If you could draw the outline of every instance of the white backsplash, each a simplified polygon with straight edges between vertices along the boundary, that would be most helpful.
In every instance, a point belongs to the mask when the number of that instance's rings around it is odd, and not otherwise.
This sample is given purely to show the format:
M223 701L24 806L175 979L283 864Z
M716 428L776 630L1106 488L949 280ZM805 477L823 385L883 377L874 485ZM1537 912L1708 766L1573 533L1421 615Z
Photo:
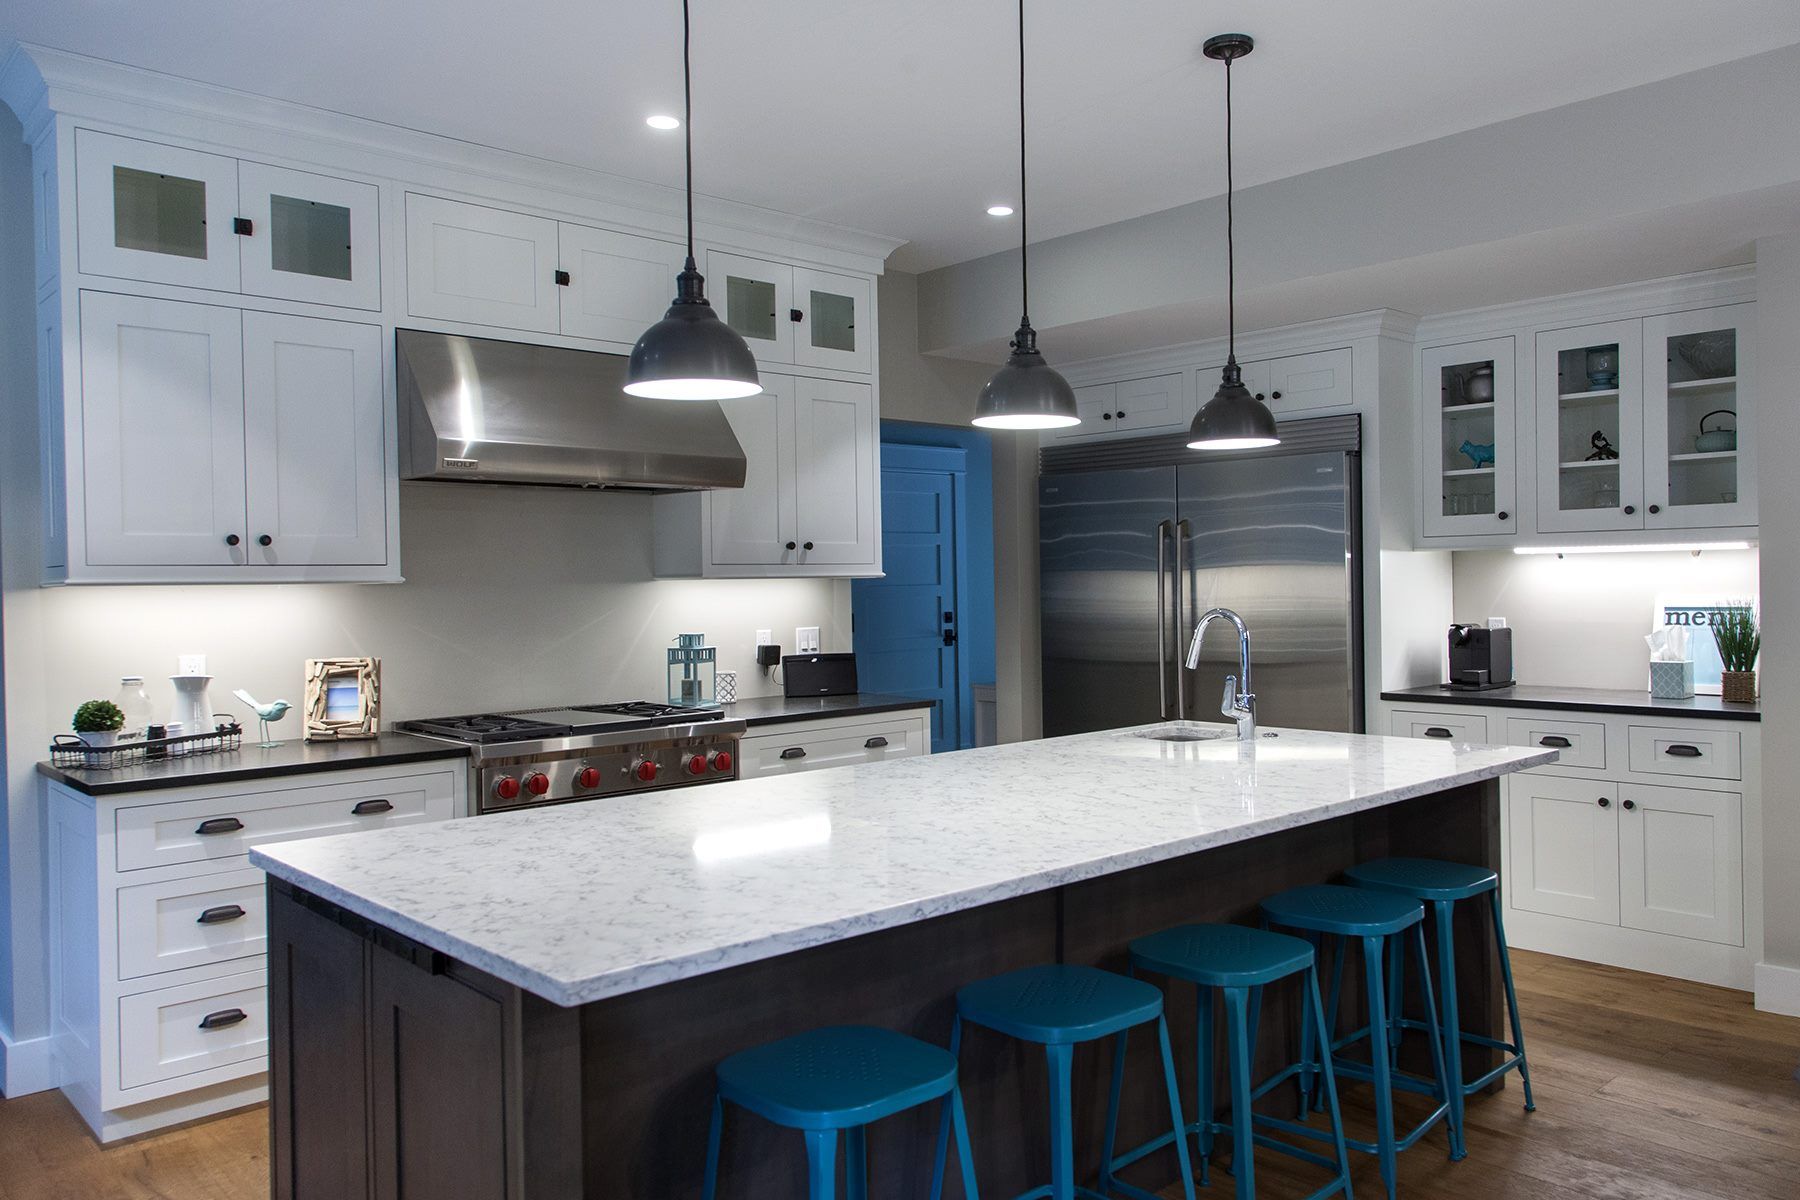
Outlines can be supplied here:
M1458 552L1452 556L1454 621L1483 624L1491 617L1505 617L1514 630L1515 675L1525 684L1646 690L1649 652L1642 638L1652 629L1652 616L1658 600L1754 598L1758 594L1759 554L1753 550L1687 552L1683 551L1578 555L1516 555L1506 551Z

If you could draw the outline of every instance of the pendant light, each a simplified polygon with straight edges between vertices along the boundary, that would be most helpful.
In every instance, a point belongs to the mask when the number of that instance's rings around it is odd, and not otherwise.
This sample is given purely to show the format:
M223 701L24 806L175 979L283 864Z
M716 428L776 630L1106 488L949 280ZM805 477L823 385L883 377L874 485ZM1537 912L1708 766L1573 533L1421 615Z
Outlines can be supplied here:
M644 332L632 349L624 392L635 396L675 400L721 400L753 396L762 392L753 355L743 338L719 317L706 298L694 255L691 93L691 35L688 0L683 0L684 138L686 164L686 219L687 253L684 267L677 277L677 295L663 318Z
M1267 406L1244 386L1235 356L1235 259L1233 207L1231 69L1233 61L1249 54L1255 46L1252 37L1242 34L1222 34L1208 39L1203 46L1205 56L1225 63L1226 89L1228 297L1228 360L1222 372L1222 381L1213 398L1199 410L1190 427L1189 448L1223 450L1258 449L1276 445L1280 441L1275 418Z
M1019 83L1021 272L1022 304L1021 324L1012 339L1010 360L983 386L972 422L977 427L1026 430L1069 427L1080 423L1073 390L1063 376L1048 365L1036 345L1037 335L1028 318L1028 239L1025 146L1025 59L1024 0L1019 0Z

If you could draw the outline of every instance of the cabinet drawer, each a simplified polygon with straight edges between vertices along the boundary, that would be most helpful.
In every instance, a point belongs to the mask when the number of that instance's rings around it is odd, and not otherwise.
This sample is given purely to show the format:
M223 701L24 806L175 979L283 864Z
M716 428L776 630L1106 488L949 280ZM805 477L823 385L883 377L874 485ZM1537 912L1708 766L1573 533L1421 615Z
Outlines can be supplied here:
M245 1075L264 1070L268 1038L268 1007L264 971L256 971L123 997L119 1001L120 1087L134 1088L241 1063L246 1065Z
M1632 725L1629 730L1629 767L1632 772L1639 773L1732 780L1741 779L1741 758L1740 735L1732 730L1687 729Z
M1599 770L1604 770L1606 764L1605 741L1606 726L1601 723L1527 717L1508 717L1507 722L1507 742L1513 745L1559 750L1559 759L1553 766Z
M1394 736L1476 743L1485 743L1488 739L1487 717L1482 714L1458 714L1454 715L1414 710L1395 710L1392 714L1391 732Z
M751 778L907 757L927 752L917 722L898 721L847 726L833 724L815 731L800 730L744 738L740 748L740 778Z
M117 966L119 979L130 979L181 969L254 957L265 952L267 936L264 872L250 868L223 874L120 888L117 893Z
M154 866L216 860L246 854L252 844L450 818L453 814L453 776L447 772L347 784L337 783L259 793L231 794L186 801L121 808L115 818L117 870L125 871Z

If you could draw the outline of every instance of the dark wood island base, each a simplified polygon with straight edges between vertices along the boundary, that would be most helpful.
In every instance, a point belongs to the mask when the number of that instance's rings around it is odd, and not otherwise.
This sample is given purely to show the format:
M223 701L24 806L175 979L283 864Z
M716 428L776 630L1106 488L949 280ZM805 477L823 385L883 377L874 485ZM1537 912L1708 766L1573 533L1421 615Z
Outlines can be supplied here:
M1184 921L1256 922L1259 900L1286 887L1332 880L1353 863L1390 855L1437 857L1500 868L1498 782L1490 780L974 908L564 1009L276 879L270 879L273 1193L277 1200L644 1200L699 1196L715 1064L733 1051L821 1024L866 1022L945 1043L958 986L986 975L1053 960L1124 969L1130 939ZM961 1057L981 1189L1005 1197L1048 1179L1047 1087L1042 1052L971 1028ZM737 1200L805 1195L805 1164L800 1135L733 1111L726 1126L720 1196ZM886 1197L928 1194L937 1116L931 1106L894 1117L870 1129L871 1190ZM1457 935L1463 1027L1501 1038L1505 1016L1491 928L1480 905L1461 905ZM1132 1042L1119 1139L1131 1146L1168 1127L1150 1037ZM1075 1096L1079 1171L1086 1177L1097 1167L1111 1049L1105 1042L1078 1052ZM1297 992L1270 989L1256 1064L1259 1074L1297 1057ZM1167 989L1184 1105L1193 1103L1194 990L1180 984ZM1176 1178L1171 1150L1131 1168L1127 1178L1154 1188ZM1494 1066L1491 1052L1465 1048L1465 1078ZM1347 986L1343 1026L1361 1019L1358 989ZM1441 1126L1411 1154L1445 1152ZM1423 1037L1409 1039L1410 1067L1424 1071ZM1409 1011L1418 1012L1417 971L1409 971ZM946 1194L961 1195L952 1170ZM1268 1097L1273 1112L1292 1097Z

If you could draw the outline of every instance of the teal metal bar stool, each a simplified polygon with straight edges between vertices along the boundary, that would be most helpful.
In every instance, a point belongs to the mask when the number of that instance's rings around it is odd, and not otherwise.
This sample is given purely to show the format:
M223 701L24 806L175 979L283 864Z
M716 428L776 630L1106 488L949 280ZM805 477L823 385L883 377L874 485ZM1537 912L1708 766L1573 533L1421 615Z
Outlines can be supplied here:
M1302 1025L1323 1044L1329 1037L1324 1021L1314 947L1307 941L1281 933L1233 925L1193 924L1175 927L1131 942L1132 973L1146 972L1194 983L1198 988L1196 1120L1116 1157L1108 1153L1109 1170L1117 1170L1187 1134L1195 1135L1200 1149L1203 1184L1216 1135L1229 1132L1233 1145L1231 1165L1238 1200L1252 1200L1255 1194L1254 1147L1260 1145L1334 1172L1331 1181L1306 1198L1320 1200L1338 1193L1351 1196L1350 1170L1331 1058L1326 1056L1319 1071L1328 1104L1335 1158L1328 1158L1296 1145L1256 1132L1258 1126L1290 1130L1301 1128L1308 1137L1318 1132L1253 1110L1254 1101L1291 1079L1300 1078L1305 1092L1314 1069L1310 1062L1295 1063L1256 1086L1251 1077L1256 1031L1250 1013L1259 1006L1263 986L1302 974ZM1224 995L1232 1119L1224 1123L1214 1118L1213 991ZM1108 1121L1109 1145L1115 1128L1120 1082L1119 1063L1115 1065Z
M959 1051L963 1022L976 1024L1013 1038L1045 1046L1050 1071L1051 1183L1020 1194L1015 1200L1072 1200L1077 1196L1108 1200L1104 1193L1075 1184L1073 1137L1072 1061L1075 1045L1116 1036L1113 1070L1115 1095L1119 1085L1130 1028L1156 1023L1172 1127L1184 1128L1161 990L1146 982L1084 965L1052 964L1021 969L964 986L957 992L957 1016L952 1032L951 1053ZM1112 1178L1113 1124L1109 1120L1102 1170L1102 1185L1148 1200L1156 1200L1152 1193ZM1186 1200L1195 1200L1185 1136L1176 1143ZM947 1145L940 1131L933 1200L939 1197Z
M838 1134L846 1133L846 1200L867 1200L866 1126L884 1117L936 1100L943 1100L944 1130L954 1129L966 1198L979 1200L954 1055L941 1048L890 1030L865 1026L841 1026L816 1029L739 1052L719 1064L702 1193L706 1200L715 1200L726 1101L738 1105L778 1125L803 1131L809 1158L809 1200L832 1200L835 1194ZM945 1148L940 1147L937 1170L942 1172Z
M1328 1028L1335 1029L1341 996L1345 960L1351 938L1360 941L1363 953L1369 1021L1365 1026L1315 1049L1305 1028L1302 1032L1301 1067L1314 1059L1332 1059L1337 1074L1373 1084L1377 1129L1374 1143L1345 1138L1347 1146L1377 1156L1388 1199L1395 1197L1398 1152L1410 1148L1440 1119L1447 1123L1453 1155L1459 1145L1423 934L1424 909L1420 902L1394 893L1337 885L1310 885L1284 891L1262 902L1263 917L1270 925L1303 931L1316 940L1328 936L1337 938L1334 980L1326 1007ZM1397 1070L1390 1045L1393 1029L1387 1015L1390 998L1385 978L1389 948L1409 932L1419 964L1425 993L1434 1078L1428 1080ZM1438 1104L1409 1132L1396 1138L1392 1095L1396 1088L1436 1098ZM1369 1064L1342 1057L1342 1051L1366 1038L1369 1042ZM1295 1122L1290 1131L1322 1139L1324 1135ZM1307 1075L1301 1070L1302 1116L1307 1108Z
M1387 858L1351 867L1346 876L1359 886L1404 896L1432 905L1438 952L1440 1017L1446 1045L1457 1050L1447 1055L1457 1159L1466 1153L1465 1099L1516 1067L1522 1079L1526 1112L1535 1110L1518 1004L1504 929L1498 874L1488 868L1434 859ZM1513 1039L1510 1043L1463 1030L1460 1025L1453 926L1455 904L1482 896L1488 896ZM1463 1082L1461 1045L1476 1045L1503 1053L1500 1064L1473 1081ZM1422 1029L1421 1023L1403 1018L1396 1001L1389 1013L1396 1048L1405 1028ZM1395 997L1403 986L1398 970L1391 985Z

